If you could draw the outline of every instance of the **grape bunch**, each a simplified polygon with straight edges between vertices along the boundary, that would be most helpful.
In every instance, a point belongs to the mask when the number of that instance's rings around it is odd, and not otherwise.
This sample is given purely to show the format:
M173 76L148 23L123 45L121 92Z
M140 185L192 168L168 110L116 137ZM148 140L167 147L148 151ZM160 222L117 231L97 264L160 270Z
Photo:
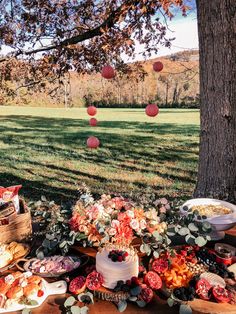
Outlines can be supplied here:
M195 288L191 286L187 287L183 287L175 288L173 291L174 296L178 299L184 301L192 301L194 299L195 295Z
M227 266L216 262L216 255L205 248L200 248L196 253L196 255L199 261L208 266L209 266L209 272L215 273L216 274L224 278L229 278L234 279L235 277L234 273L227 270Z

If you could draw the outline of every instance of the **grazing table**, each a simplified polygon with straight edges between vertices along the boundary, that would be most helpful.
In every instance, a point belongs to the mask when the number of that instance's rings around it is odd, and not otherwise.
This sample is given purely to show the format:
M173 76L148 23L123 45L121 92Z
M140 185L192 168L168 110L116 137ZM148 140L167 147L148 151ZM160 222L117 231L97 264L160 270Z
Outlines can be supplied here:
M157 295L145 308L139 308L136 304L128 303L128 306L124 314L179 314L179 307L175 306L171 308L167 305L165 301L160 299ZM66 312L63 305L65 301L69 294L65 294L63 295L49 296L43 304L39 307L30 311L33 314L57 314L61 313L63 314ZM104 301L95 299L93 304L88 306L89 308L89 314L112 314L119 313L115 305L111 302ZM222 309L217 312L213 309L217 306L214 305L212 308L209 306L209 302L198 300L198 306L196 306L196 310L193 310L193 314L215 314L222 313L235 314L235 311L231 311L226 307L229 305L220 304L216 304ZM236 247L236 227L231 230L226 232L226 237L222 240L216 242L222 242L227 243ZM14 312L15 313L20 314L22 311Z

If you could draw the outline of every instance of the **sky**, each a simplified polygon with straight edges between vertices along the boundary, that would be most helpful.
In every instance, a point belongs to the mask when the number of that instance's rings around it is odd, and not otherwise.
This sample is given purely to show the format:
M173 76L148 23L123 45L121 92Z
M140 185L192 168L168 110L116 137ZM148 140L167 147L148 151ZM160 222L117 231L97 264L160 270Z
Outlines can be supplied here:
M172 54L181 51L191 49L198 49L198 37L197 22L196 11L192 11L187 17L183 17L181 14L177 14L172 20L167 22L169 30L167 32L167 37L171 38L175 38L170 48L160 46L157 54L152 54L151 58L153 58ZM135 60L139 61L144 59L142 56L143 47L136 43L136 55Z

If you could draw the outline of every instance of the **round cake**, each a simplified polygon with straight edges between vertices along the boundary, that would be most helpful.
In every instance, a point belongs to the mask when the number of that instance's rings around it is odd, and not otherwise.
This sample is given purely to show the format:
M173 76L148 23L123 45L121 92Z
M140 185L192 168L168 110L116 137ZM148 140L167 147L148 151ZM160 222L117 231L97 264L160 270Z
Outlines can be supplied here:
M96 255L96 270L103 276L104 280L103 286L109 289L114 289L118 281L122 280L125 282L133 277L138 277L139 269L139 263L138 256L135 251L131 248L121 248L117 249L116 247L107 246L99 251Z

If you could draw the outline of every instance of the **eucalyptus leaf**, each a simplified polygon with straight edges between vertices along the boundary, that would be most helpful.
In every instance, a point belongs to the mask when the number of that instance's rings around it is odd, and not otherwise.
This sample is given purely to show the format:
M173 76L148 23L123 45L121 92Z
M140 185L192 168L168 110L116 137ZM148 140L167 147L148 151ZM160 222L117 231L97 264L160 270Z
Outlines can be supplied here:
M134 302L138 301L137 300L137 297L135 296L130 296L129 299L129 301Z
M24 314L31 314L31 310L27 308L24 308L21 313Z
M137 296L141 293L142 289L140 286L135 286L137 287L132 288L130 291L131 296Z
M64 241L59 244L59 247L62 248L66 246L67 243L68 242L64 240Z
M29 300L29 304L32 306L37 306L39 303L35 300Z
M167 302L170 307L172 307L174 305L174 301L171 297L167 299Z
M204 246L207 242L202 236L198 236L195 240L195 244L199 246L200 247Z
M212 228L212 226L208 221L204 221L202 224L203 231L204 230L206 231Z
M192 310L190 306L185 304L182 304L180 305L179 314L192 314Z
M138 306L142 308L146 306L146 302L142 300L139 300L136 302Z
M81 308L78 306L73 305L70 309L71 313L72 314L81 314Z
M187 235L185 238L185 241L190 245L195 245L195 237L191 235Z
M151 253L151 249L149 245L147 244L143 244L140 246L140 250L142 253L146 253L148 255L152 254Z
M155 237L156 241L159 241L157 242L162 241L162 237L158 231L154 231L152 234L153 237Z
M47 202L47 200L45 196L43 195L42 194L41 199L43 202Z
M89 310L90 309L86 306L84 306L80 308L80 313L83 314L87 314Z
M64 303L65 308L66 307L70 307L74 305L76 301L76 300L73 296L69 296L71 297L68 297Z
M124 312L126 310L127 306L127 302L123 300L122 300L118 302L117 307L119 311L120 312Z
M189 229L185 227L181 228L178 232L179 235L184 236L190 233Z
M153 255L155 258L159 258L159 254L160 255L158 251L154 251L153 254Z
M193 223L190 223L188 226L189 230L195 232L197 232L199 230L197 226Z

